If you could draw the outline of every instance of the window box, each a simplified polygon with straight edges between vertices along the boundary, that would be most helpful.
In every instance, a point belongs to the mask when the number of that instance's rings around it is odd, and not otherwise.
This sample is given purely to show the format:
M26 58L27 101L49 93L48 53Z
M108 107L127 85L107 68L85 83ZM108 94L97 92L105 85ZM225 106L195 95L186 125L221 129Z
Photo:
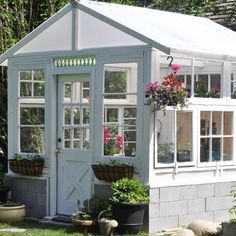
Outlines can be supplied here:
M20 174L30 176L38 176L42 175L44 164L44 159L42 158L37 157L37 159L23 158L21 156L19 160L17 157L14 159L9 160L9 166L11 170L12 171L17 174Z

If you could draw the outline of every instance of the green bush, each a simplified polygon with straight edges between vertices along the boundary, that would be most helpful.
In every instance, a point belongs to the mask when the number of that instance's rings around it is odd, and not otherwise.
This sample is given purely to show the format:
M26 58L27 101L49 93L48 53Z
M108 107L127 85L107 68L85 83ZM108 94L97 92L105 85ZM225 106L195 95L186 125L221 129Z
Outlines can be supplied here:
M148 192L147 188L142 185L138 180L133 179L123 178L112 183L111 190L112 188L112 196L110 199L113 203L120 202L122 202L135 203L149 200Z

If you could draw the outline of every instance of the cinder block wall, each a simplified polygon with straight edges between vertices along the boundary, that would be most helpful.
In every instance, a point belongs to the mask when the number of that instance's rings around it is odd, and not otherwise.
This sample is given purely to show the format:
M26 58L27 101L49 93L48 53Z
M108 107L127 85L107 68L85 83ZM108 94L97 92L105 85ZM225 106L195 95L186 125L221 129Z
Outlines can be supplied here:
M26 205L26 216L40 218L46 216L46 179L37 178L33 178L23 177L25 176L19 177L7 176L5 180L5 185L10 187L11 189L11 197L13 201L15 201L23 203Z
M236 184L236 182L226 182L222 183L216 183L196 185L192 185L169 187L165 187L150 189L150 202L148 212L149 221L148 228L149 233L154 233L164 229L173 228L183 226L188 224L194 220L197 219L207 220L217 222L228 220L230 216L228 211L232 206L232 198L230 195L231 187Z

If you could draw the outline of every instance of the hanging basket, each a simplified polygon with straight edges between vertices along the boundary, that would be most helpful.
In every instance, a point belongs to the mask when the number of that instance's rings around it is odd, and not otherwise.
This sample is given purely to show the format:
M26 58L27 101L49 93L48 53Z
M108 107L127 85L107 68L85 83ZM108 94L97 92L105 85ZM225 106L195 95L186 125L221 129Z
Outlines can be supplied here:
M132 179L133 175L133 166L115 166L97 165L93 165L90 167L92 167L94 174L95 175L97 179L106 181L111 182L115 181L119 179L126 178Z
M44 160L36 160L32 161L24 160L9 160L9 164L11 171L12 171L17 174L20 174L30 176L39 176L42 174L44 165Z

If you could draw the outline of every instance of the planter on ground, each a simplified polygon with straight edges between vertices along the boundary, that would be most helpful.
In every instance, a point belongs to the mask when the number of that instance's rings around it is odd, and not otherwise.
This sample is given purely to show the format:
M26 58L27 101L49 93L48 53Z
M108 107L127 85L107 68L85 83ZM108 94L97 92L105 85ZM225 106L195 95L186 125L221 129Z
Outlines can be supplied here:
M10 205L6 203L7 204L0 205L0 219L1 221L12 222L22 221L24 219L25 215L25 205L21 204L13 204L11 203Z
M135 203L131 203L119 202L121 203L116 203L112 205L112 210L114 218L118 221L118 225L117 230L120 233L129 233L134 234L138 233L141 229L143 225L144 216L145 208L146 207L148 203L146 202Z
M114 219L118 221L118 225L117 229L118 233L124 233L135 234L141 230L143 223L144 217L145 207L148 203L149 195L148 197L147 189L137 180L124 178L112 183L112 196L110 200L112 201L112 211Z

